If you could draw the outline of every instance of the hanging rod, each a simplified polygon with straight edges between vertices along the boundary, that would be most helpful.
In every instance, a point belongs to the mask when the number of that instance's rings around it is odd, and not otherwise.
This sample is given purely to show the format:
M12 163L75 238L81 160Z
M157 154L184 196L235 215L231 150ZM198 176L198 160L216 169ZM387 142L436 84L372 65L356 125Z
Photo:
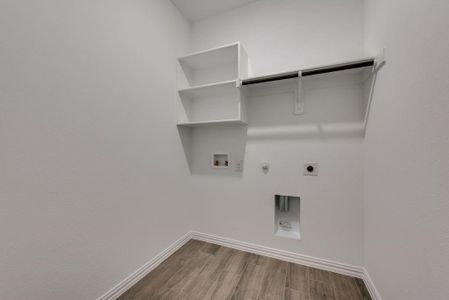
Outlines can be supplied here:
M374 66L375 62L375 58L368 58L344 63L325 66L313 68L306 69L299 71L295 71L277 74L246 79L242 80L242 85L249 85L268 82L290 79L294 78L298 78L300 71L302 77L310 76L340 71L361 68L367 67Z

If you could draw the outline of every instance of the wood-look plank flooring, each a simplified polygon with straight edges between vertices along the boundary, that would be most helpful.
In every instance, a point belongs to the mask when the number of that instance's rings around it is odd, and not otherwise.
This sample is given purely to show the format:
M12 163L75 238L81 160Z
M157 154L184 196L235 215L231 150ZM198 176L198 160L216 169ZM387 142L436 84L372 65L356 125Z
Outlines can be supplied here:
M236 300L306 300L366 300L371 299L363 281L359 279L253 254L195 240L191 240L120 297L119 300L138 300L161 299L171 300L186 299L210 299L219 300L223 299Z

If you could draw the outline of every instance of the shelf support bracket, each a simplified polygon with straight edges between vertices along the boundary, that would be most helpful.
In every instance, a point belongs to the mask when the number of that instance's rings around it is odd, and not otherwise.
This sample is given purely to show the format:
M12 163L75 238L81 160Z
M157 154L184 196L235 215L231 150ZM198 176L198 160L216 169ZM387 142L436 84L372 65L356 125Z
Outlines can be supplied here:
M374 73L378 74L377 73L386 63L386 50L387 49L383 48L380 54L376 57L375 62L375 66L373 70L373 74Z
M386 63L386 52L385 48L384 48L381 54L377 57L376 57L370 76L370 86L369 91L368 98L365 110L364 122L363 127L364 133L365 135L367 127L372 101L373 101L375 85L376 85L377 75L379 71Z
M302 75L302 70L298 71L298 84L295 97L294 114L296 115L300 115L304 114L304 101L302 95L302 80L303 76Z

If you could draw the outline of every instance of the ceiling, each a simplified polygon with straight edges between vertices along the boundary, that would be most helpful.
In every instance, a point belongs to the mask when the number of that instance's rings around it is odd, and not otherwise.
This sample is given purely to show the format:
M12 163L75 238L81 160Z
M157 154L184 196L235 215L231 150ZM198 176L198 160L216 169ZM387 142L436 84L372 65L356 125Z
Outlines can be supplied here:
M188 20L192 21L196 21L230 10L237 7L245 5L251 2L258 1L256 0L170 0L181 12Z

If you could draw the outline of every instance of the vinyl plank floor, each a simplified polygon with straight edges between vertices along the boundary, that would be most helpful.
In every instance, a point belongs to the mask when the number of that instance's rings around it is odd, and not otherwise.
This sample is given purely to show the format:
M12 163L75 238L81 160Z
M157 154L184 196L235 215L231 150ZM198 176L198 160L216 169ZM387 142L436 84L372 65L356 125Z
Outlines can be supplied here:
M252 263L248 263L245 268L243 273L232 296L232 300L256 299L262 289L262 284L265 277L265 268L259 265Z
M334 294L337 299L341 299L354 300L363 299L361 290L360 290L355 278L338 274L331 274L330 278L334 289Z
M308 294L308 288L309 276L308 267L303 266L301 265L289 263L288 266L286 287L292 290L295 290L300 292L303 294Z
M334 295L334 290L332 287L332 285L321 281L317 281L311 280L309 283L309 294L311 299L314 300L336 300L335 296Z
M191 240L121 296L117 300L181 300L278 300L372 300L362 280L334 273L245 252L195 240Z

